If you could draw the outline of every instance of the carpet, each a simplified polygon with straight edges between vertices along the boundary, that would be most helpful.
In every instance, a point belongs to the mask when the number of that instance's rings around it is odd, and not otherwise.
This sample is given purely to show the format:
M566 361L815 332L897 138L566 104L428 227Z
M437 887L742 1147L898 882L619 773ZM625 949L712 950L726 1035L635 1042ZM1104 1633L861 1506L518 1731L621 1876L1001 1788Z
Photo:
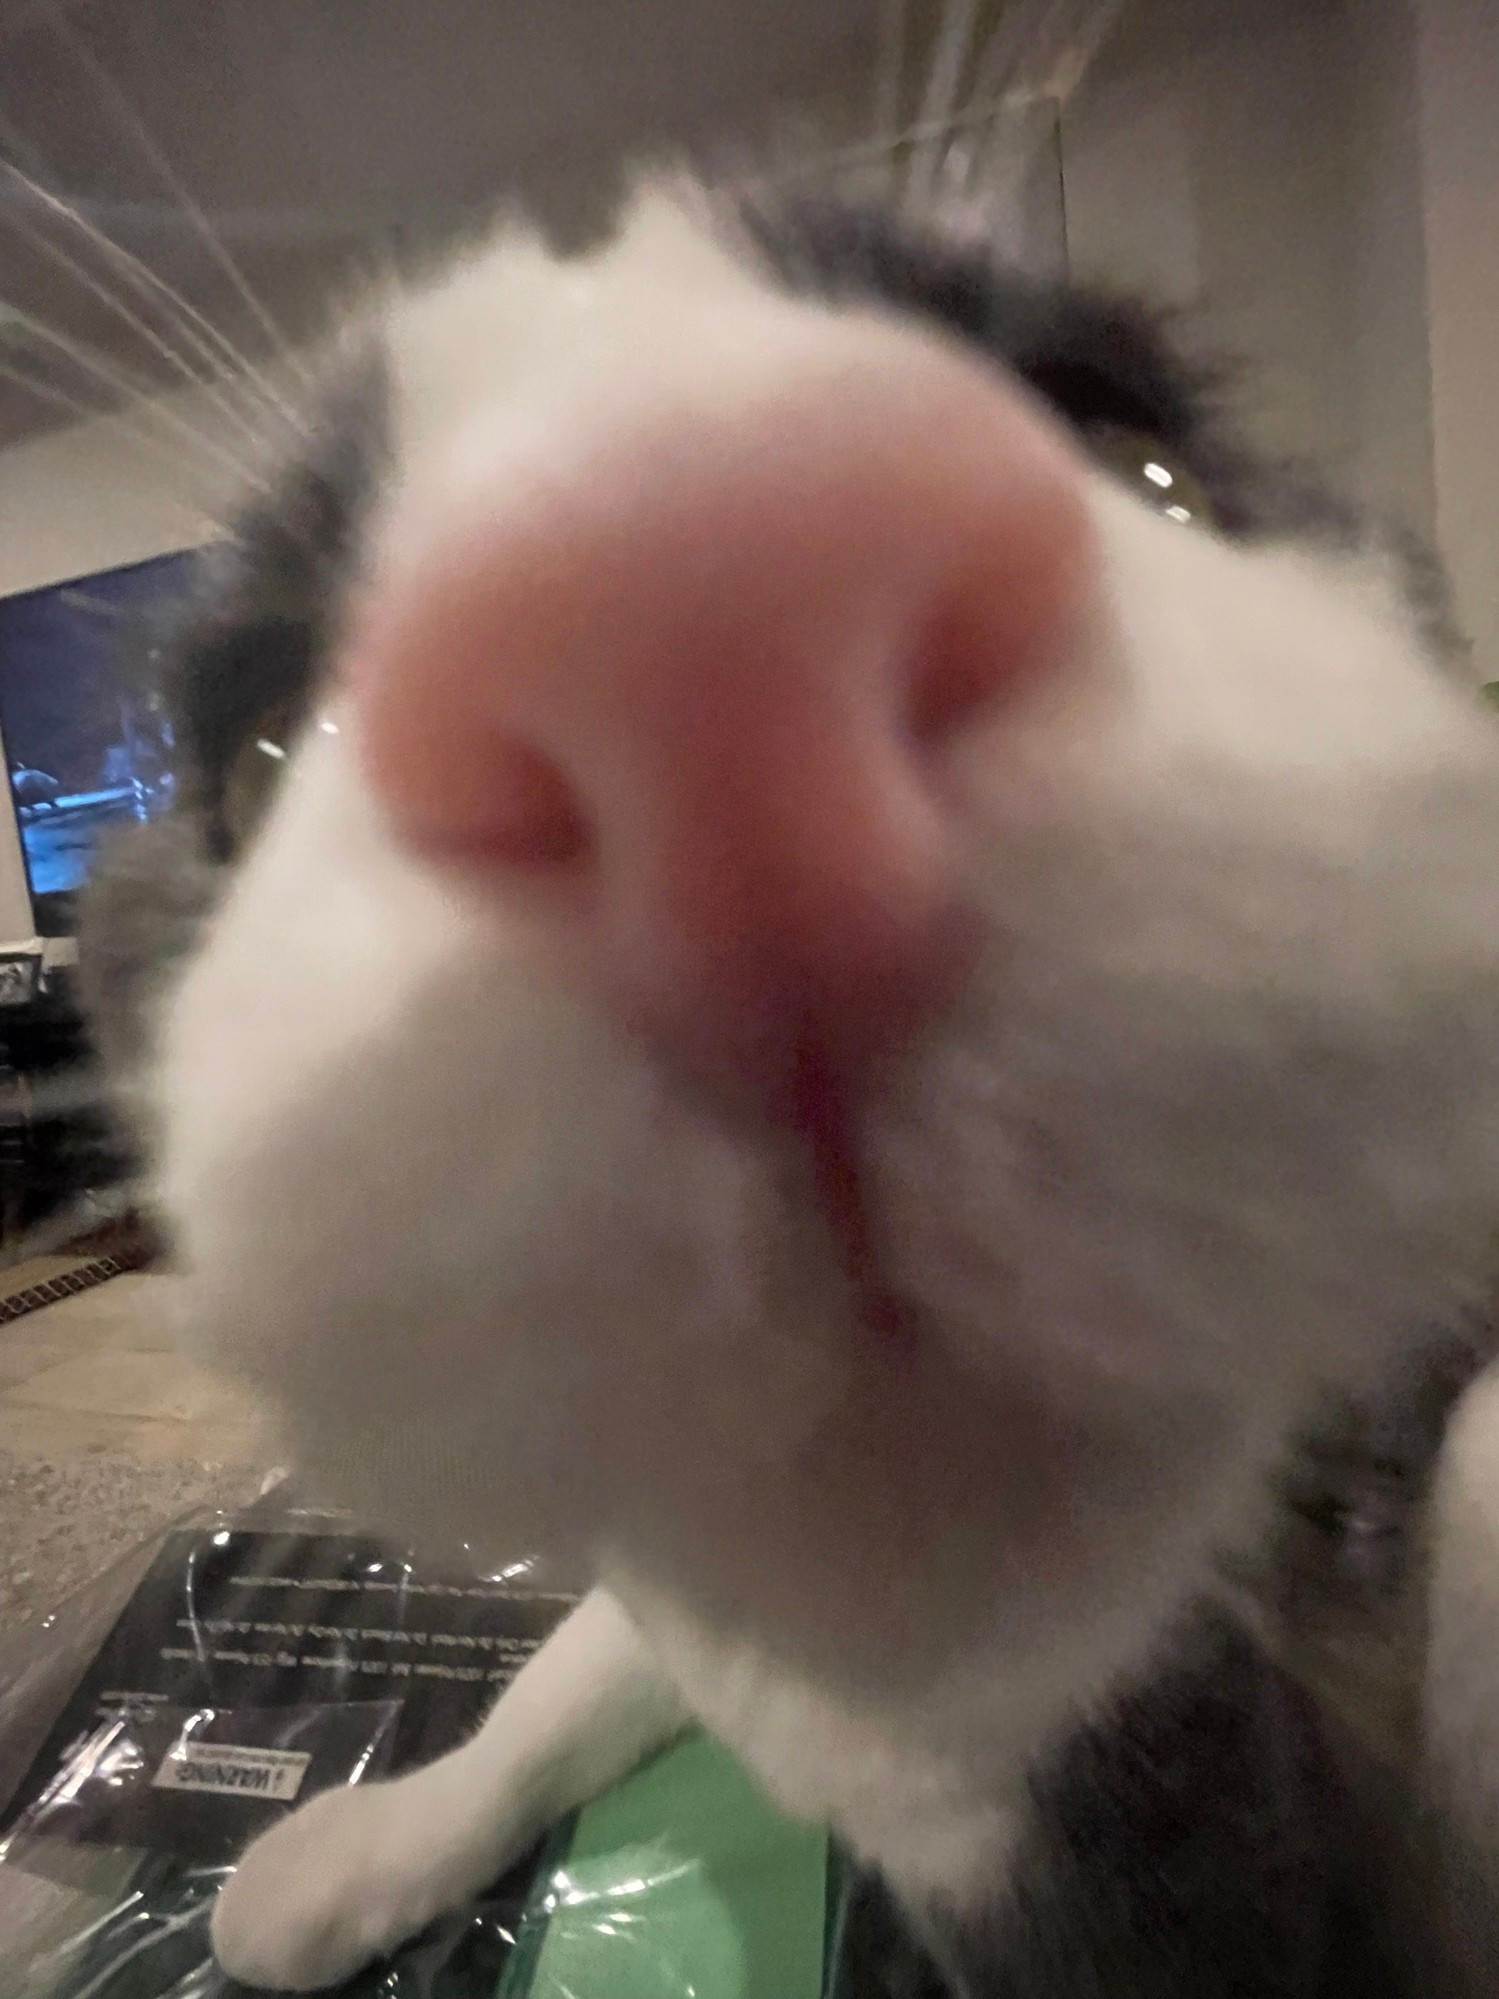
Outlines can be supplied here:
M54 1421L47 1432L38 1423L38 1449L29 1452L26 1435L9 1434L0 1449L0 1636L9 1639L91 1583L141 1544L190 1511L242 1505L260 1490L264 1466L213 1461L222 1455L213 1445L192 1456L201 1438L184 1430L180 1456L169 1449L136 1454L87 1442L69 1450ZM0 1354L7 1338L47 1340L51 1325L64 1326L71 1315L65 1302L151 1262L154 1247L143 1234L116 1234L74 1242L65 1253L30 1260L0 1272ZM63 1306L51 1323L46 1310Z

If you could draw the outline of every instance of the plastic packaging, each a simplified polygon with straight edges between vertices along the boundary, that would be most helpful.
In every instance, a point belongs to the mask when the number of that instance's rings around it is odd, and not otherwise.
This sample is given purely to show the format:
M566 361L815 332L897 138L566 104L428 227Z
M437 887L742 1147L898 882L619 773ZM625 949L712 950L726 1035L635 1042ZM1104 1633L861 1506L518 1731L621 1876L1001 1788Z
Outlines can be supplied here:
M479 1575L465 1556L432 1565L327 1515L297 1514L275 1494L245 1515L183 1521L0 1656L0 1992L8 1999L224 1999L240 1991L212 1963L208 1930L213 1900L246 1840L320 1788L389 1776L429 1760L461 1739L569 1606L574 1593L534 1557ZM690 1736L557 1829L546 1845L482 1895L340 1989L350 1999L764 1999L895 1999L936 1988L907 1982L896 1950L868 1951L870 1887L840 1867L822 1835L779 1818L725 1753Z

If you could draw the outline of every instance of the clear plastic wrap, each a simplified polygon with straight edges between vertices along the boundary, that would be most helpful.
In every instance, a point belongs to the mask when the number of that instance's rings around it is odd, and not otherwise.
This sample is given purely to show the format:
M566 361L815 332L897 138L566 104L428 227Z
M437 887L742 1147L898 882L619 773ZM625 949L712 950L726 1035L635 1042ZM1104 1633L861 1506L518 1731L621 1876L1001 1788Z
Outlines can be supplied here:
M533 1557L481 1576L465 1558L432 1566L329 1515L294 1512L275 1494L244 1515L183 1521L0 1655L0 1990L10 1999L224 1999L240 1991L212 1963L208 1926L213 1901L247 1839L320 1788L384 1777L425 1762L462 1738L568 1607L573 1593ZM857 1952L839 1953L851 1897L824 1838L780 1819L724 1753L691 1736L566 1823L500 1883L340 1989L350 1999L744 1999L856 1999L906 1988L853 1973Z

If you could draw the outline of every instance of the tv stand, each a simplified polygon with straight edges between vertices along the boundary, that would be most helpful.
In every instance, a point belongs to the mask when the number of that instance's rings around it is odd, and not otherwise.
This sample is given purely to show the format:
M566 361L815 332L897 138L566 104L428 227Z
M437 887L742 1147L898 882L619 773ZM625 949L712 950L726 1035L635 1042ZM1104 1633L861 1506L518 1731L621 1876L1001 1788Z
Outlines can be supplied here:
M103 1100L103 1086L69 969L58 967L38 983L31 999L0 1008L0 1254L13 1249L19 1238L97 1189L118 1185L129 1174L128 1152L113 1128Z

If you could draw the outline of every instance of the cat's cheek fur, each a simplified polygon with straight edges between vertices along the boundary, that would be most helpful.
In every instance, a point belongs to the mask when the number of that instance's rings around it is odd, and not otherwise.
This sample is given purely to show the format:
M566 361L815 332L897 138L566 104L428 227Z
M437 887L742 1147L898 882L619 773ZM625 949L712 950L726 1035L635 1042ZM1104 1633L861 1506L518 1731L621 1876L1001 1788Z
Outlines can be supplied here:
M890 1212L934 1321L916 1379L886 1382L845 1310L838 1271L773 1153L736 1142L677 1103L604 1018L547 974L520 925L399 854L362 785L348 735L314 734L171 1009L165 1035L166 1191L196 1276L192 1323L203 1343L285 1403L315 1458L362 1504L501 1553L536 1535L595 1553L687 1699L796 1810L833 1819L912 1895L977 1893L1004 1859L1010 1802L1034 1747L1146 1650L1222 1544L1252 1520L1262 1467L1320 1378L1353 1376L1446 1292L1478 1282L1477 1222L1499 1194L1499 1034L1453 1047L1422 1126L1354 1129L1351 1145L1391 1151L1390 1179L1306 1211L1313 1189L1263 1187L1265 1262L1217 1259L1215 1230L1239 1222L1233 1133L1182 1160L1183 1134L1215 1109L1190 1099L1170 1037L1110 1100L1114 1057L1176 990L1275 1102L1268 1158L1322 1134L1274 1091L1277 1018L1258 1007L1266 977L1317 1013L1364 958L1379 972L1385 924L1419 913L1412 961L1491 974L1499 845L1494 752L1459 696L1432 680L1394 614L1307 558L1233 552L1155 521L1099 483L1094 497L1110 578L1077 670L974 754L967 775L984 902L1006 944L1038 945L1073 1062L994 1118L984 1099L1004 1061L1005 981L961 1088L965 1049L939 1042L910 1072L916 1102L885 1133ZM1110 1157L1122 1108L1138 1119L1139 1160L1116 1158L1095 1193L1147 1192L1134 1249L1093 1222L1012 1203L1007 1222L1025 1269L985 1267L986 1217L1032 1184L1005 1184L1005 1135L1058 1117L1071 1158ZM1165 857L1204 799L1219 816L1248 923L1223 925L1215 857ZM1097 852L1120 895L1097 930L1045 896ZM1472 836L1443 882L1429 880L1419 843L1433 803ZM1360 890L1371 788L1381 797L1380 836L1410 868ZM1431 1235L1386 1241L1403 1177L1431 1206ZM1143 982L1088 959L1095 940L1128 957L1132 934L1159 958ZM1328 963L1307 962L1308 922L1343 926ZM1316 893L1278 929L1277 909L1310 866ZM971 1234L948 1256L935 1223L967 1213ZM1365 1277L1330 1305L1325 1278L1350 1264ZM1133 1309L1082 1323L1111 1290ZM947 1144L954 1113L985 1143ZM1327 1173L1349 1173L1346 1132Z

